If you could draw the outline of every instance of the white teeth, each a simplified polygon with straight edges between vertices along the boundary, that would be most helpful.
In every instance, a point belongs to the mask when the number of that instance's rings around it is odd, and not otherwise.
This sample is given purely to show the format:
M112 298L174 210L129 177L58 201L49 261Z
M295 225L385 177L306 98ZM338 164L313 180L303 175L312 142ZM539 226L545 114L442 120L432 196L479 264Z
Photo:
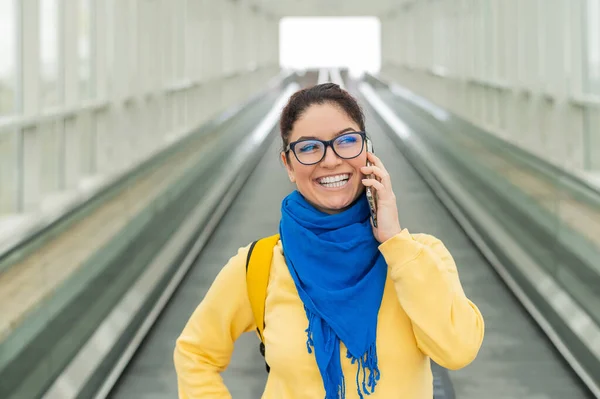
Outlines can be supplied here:
M330 176L324 177L319 179L319 183L323 184L326 183L332 183L343 182L349 179L349 174L339 174L341 175Z
M344 181L332 183L321 183L322 186L330 188L335 188L344 186L347 182L347 180L344 180Z
M319 182L322 186L330 188L335 188L344 186L348 182L349 178L349 174L341 174L334 176L330 176L319 179Z

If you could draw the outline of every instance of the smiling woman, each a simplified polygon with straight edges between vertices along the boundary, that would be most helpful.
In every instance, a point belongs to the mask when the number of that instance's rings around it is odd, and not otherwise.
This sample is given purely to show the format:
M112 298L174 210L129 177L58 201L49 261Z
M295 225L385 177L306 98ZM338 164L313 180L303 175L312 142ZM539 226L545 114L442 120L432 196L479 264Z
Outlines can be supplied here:
M379 158L367 150L364 116L356 100L336 84L326 83L301 90L293 95L281 113L280 124L283 145L281 156L290 179L298 188L282 200L279 235L240 249L223 268L177 340L174 357L178 378L180 398L231 398L219 374L228 365L236 340L242 333L257 330L263 343L270 372L262 399L287 398L361 399L367 394L371 399L392 398L429 399L433 397L431 359L446 368L457 369L468 365L478 353L484 334L484 322L479 310L464 294L453 259L441 241L426 234L411 234L400 226L396 201L388 172ZM250 253L257 250L270 255L251 259L270 260L270 268L263 264L265 286L261 302L262 311L257 308L255 279L246 276L256 268L247 266ZM370 209L364 192L367 185L377 193L377 228L370 224Z
M306 200L316 208L326 213L337 213L343 211L355 201L363 190L361 167L366 165L367 158L364 149L365 134L364 119L361 109L351 96L333 84L316 85L312 90L303 91L296 93L283 111L280 126L281 133L285 148L281 155L291 181L295 183Z

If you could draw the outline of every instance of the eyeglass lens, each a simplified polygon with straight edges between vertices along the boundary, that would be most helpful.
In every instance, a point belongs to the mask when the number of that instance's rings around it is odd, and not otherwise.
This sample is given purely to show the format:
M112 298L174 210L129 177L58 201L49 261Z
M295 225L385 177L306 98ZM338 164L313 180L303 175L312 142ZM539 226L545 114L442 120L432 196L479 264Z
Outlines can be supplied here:
M357 133L349 133L340 136L334 140L333 145L334 152L341 158L349 159L357 157L361 153L363 146L363 139L361 134ZM306 164L311 164L319 162L323 158L325 151L325 145L321 142L317 140L304 140L297 143L294 149L295 154L300 162Z

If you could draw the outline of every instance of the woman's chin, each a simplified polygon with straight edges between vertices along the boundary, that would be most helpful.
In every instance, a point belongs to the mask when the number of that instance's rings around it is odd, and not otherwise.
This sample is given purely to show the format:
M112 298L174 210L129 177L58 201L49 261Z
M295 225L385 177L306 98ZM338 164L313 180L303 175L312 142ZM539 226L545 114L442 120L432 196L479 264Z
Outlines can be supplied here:
M333 214L341 212L348 208L353 203L357 196L344 195L346 196L338 196L319 199L316 203L317 207L322 211L326 213Z

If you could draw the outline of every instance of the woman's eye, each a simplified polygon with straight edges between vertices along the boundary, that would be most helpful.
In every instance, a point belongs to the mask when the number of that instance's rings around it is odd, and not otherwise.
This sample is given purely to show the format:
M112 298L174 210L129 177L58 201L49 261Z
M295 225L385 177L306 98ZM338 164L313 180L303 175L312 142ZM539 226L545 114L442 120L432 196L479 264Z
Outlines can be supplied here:
M302 152L314 151L315 150L317 146L314 144L306 144L308 145L303 145L300 149L301 153Z
M356 138L352 137L344 137L338 141L340 145L341 144L352 144L357 142Z

